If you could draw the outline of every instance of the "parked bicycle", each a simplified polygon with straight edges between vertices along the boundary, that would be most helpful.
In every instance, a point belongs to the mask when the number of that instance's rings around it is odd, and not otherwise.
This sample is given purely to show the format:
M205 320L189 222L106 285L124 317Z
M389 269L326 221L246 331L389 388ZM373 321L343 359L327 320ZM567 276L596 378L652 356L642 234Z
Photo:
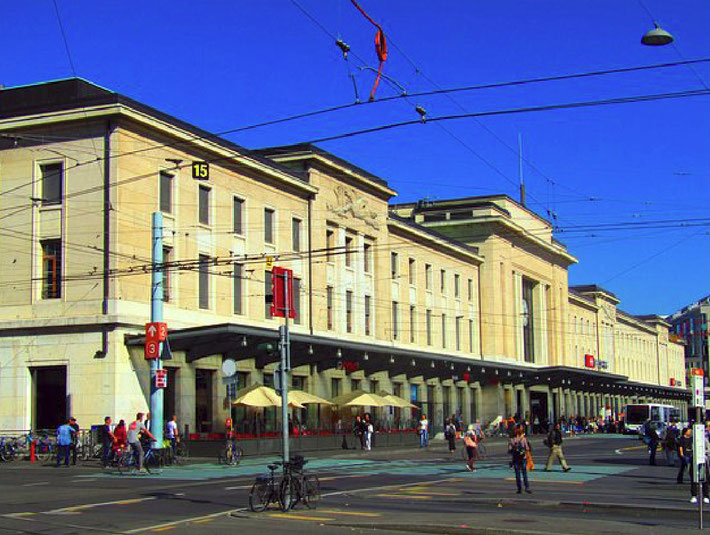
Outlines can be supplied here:
M219 464L224 464L234 466L238 465L240 463L243 456L243 451L241 447L237 445L235 439L228 439L222 449L218 457Z
M269 475L262 475L257 477L250 491L249 498L249 506L251 511L258 512L262 512L267 509L270 504L275 503L281 509L280 482L276 477L275 471L283 463L277 462L267 466L270 472Z
M284 463L284 475L280 485L280 503L282 511L287 511L291 509L301 501L308 509L315 508L321 496L320 489L320 484L317 476L310 474L305 474L303 469L307 461L300 456L295 456L290 462Z

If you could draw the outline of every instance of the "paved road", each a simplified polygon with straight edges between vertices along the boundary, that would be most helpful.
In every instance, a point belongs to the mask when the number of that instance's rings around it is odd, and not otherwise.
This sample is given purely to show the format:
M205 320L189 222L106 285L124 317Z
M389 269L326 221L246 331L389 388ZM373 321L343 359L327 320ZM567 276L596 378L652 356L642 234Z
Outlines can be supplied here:
M103 472L91 465L66 469L19 464L0 465L0 535L17 534L140 533L209 534L240 530L245 533L347 533L376 530L381 533L665 533L670 529L695 529L698 509L688 504L689 486L675 484L675 468L665 466L647 467L644 449L634 439L599 435L565 441L565 450L573 471L564 474L557 464L551 472L543 472L546 451L539 438L533 440L537 468L530 476L533 495L515 494L514 474L507 463L504 443L489 443L489 458L470 474L458 455L451 456L441 444L425 450L345 452L310 460L307 468L319 474L324 498L315 511L300 507L286 514L274 509L258 515L247 511L248 492L255 475L262 472L268 459L248 459L234 469L199 462L183 467L165 469L161 474L129 476Z

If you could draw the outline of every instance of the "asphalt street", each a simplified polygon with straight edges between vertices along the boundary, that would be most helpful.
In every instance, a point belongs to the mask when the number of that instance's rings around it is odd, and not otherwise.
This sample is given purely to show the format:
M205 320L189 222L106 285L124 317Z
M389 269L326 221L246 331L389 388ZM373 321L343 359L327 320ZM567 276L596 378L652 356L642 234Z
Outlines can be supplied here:
M396 533L666 533L670 530L697 529L697 507L689 503L689 485L676 484L677 468L665 466L662 454L658 456L660 466L648 467L646 450L634 438L600 435L566 440L564 447L572 471L564 473L557 463L550 472L543 471L547 452L541 437L532 439L536 468L530 475L532 494L516 494L514 472L509 468L505 442L488 442L489 455L473 473L467 471L458 451L452 456L440 442L427 449L351 451L311 457L306 468L320 477L323 498L315 509L297 508L285 514L274 507L261 514L248 511L248 494L255 476L264 472L270 458L246 458L239 467L221 467L206 459L155 474L122 475L103 471L93 463L66 469L17 463L0 464L0 534L41 534L64 535L84 533L128 534L132 533L211 534L231 532L279 534L313 532L328 534L360 532ZM706 509L710 527L710 505Z

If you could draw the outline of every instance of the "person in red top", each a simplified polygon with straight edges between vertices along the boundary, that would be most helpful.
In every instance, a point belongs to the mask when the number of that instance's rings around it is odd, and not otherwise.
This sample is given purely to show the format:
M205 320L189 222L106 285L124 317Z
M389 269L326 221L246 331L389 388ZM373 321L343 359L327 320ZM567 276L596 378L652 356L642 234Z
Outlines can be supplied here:
M117 451L125 448L127 441L127 434L125 422L122 418L114 430L113 435L114 435L113 450Z

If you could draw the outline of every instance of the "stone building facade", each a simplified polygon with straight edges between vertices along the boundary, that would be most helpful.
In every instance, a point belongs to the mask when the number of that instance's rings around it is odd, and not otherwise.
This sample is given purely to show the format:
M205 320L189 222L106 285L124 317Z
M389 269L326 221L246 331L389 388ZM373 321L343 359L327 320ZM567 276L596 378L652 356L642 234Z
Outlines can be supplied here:
M100 422L105 415L126 419L148 407L149 373L143 354L143 326L150 319L151 213L161 211L164 219L164 314L170 330L166 414L174 413L191 432L222 432L225 417L247 418L230 407L228 382L243 387L255 382L272 383L276 357L257 348L277 339L279 321L268 316L271 263L293 269L296 316L292 326L293 385L327 398L355 389L384 390L411 400L419 409L377 410L382 425L405 428L420 411L429 414L436 428L449 415L486 422L500 415L529 414L543 419L575 414L598 415L605 407L619 413L630 400L661 400L685 407L688 392L670 381L683 376L683 346L668 339L668 325L661 317L635 317L620 311L614 294L597 287L568 287L568 269L578 260L554 237L550 223L505 195L408 204L391 204L396 192L382 179L313 145L301 145L250 151L126 97L78 79L0 90L0 429L51 427L70 413L86 425ZM298 416L313 427L329 428L349 415L331 409L311 407ZM192 162L209 163L209 179L197 181L191 173ZM237 375L227 380L221 376L223 360L237 360ZM586 354L605 366L586 367ZM275 414L267 414L264 426L275 426Z

